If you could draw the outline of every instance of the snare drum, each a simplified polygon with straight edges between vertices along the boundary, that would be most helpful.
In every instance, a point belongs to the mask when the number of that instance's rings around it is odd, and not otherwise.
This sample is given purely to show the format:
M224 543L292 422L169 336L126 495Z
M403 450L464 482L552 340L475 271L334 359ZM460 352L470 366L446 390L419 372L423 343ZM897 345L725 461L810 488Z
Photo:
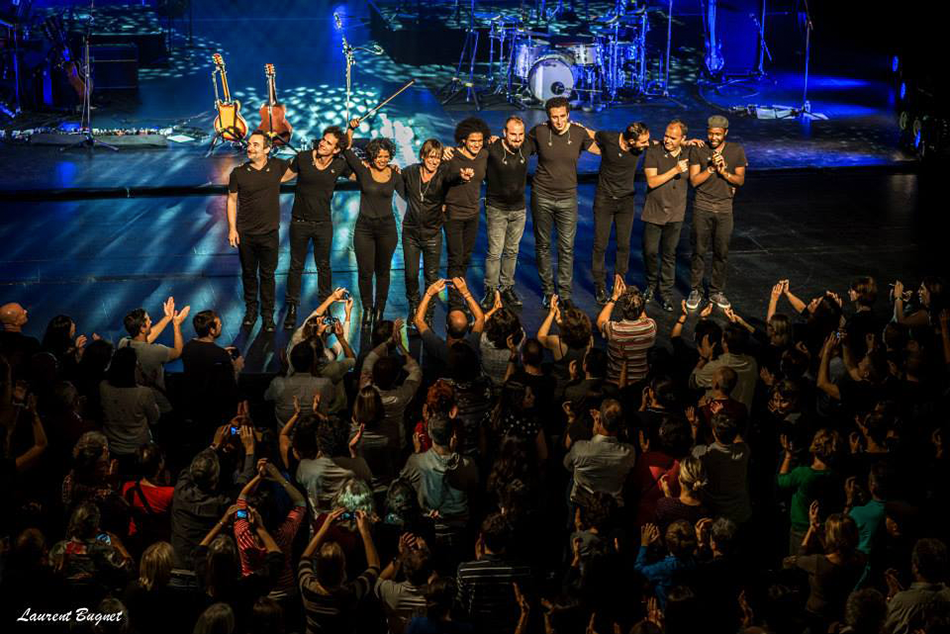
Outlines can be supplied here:
M532 67L527 78L528 88L532 96L539 101L544 102L553 97L562 96L570 98L576 82L575 69L569 56L559 53L551 53L538 59Z
M512 75L523 80L527 80L531 70L539 58L543 56L549 51L549 47L546 43L542 44L536 42L530 43L525 42L519 43L515 46L512 64Z
M601 64L600 46L595 43L587 43L583 44L577 44L567 47L573 57L575 65L582 66L593 66Z

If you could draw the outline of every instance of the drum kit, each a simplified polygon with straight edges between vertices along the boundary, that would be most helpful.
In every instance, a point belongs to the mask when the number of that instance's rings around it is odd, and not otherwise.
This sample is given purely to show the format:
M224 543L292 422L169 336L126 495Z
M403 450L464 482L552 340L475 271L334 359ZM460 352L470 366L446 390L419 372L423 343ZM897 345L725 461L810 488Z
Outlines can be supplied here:
M603 18L591 20L585 32L569 36L552 35L532 30L518 17L497 15L490 20L488 82L489 91L504 95L509 102L520 107L544 102L553 97L563 96L580 105L598 108L638 98L649 94L646 58L646 38L649 26L645 6L627 12L619 2L617 9Z

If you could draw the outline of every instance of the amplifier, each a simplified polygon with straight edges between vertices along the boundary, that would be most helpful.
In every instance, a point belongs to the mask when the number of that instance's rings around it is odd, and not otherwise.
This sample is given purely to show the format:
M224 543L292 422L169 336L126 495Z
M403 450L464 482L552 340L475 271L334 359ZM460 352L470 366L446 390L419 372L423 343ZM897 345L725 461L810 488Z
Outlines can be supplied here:
M90 44L90 62L94 91L138 91L138 77L139 59L137 45L130 43L118 43L114 44Z

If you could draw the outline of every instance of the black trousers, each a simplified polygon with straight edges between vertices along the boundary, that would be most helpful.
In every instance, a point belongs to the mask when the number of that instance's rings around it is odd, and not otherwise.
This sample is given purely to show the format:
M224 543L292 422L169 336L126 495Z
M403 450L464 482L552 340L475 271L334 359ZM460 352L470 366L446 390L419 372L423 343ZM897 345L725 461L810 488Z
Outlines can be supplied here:
M453 278L459 277L465 278L470 264L478 233L480 216L476 215L472 218L463 220L453 219L446 220L444 224L444 230L448 255L447 267L448 277ZM461 307L464 303L461 295L453 287L449 295L449 303L451 307Z
M593 203L594 223L594 240L592 260L592 277L596 286L601 287L606 285L605 257L612 225L616 224L616 254L614 272L625 279L629 264L631 235L634 218L634 195L618 198L597 193Z
M318 304L325 300L332 291L332 275L330 263L330 254L332 245L333 227L332 222L316 222L293 218L291 222L289 235L291 259L287 282L286 303L299 304L302 275L308 250L312 240L314 263L318 273Z
M279 243L278 230L265 234L240 234L238 248L241 265L245 304L249 310L258 308L258 291L260 291L260 312L265 317L272 316L275 308L275 273L278 262L278 249Z
M420 256L423 262L423 274L426 289L439 279L439 269L442 247L442 233L436 233L428 237L422 237L417 231L403 227L402 239L404 255L406 298L412 304L418 304L421 299L419 284Z
M661 225L648 222L644 222L644 226L642 242L646 282L646 289L658 289L660 296L670 298L675 280L676 258L676 251L679 241L683 221L678 222L671 222ZM658 255L662 263L658 267Z
M734 223L732 212L715 213L694 208L691 235L692 252L691 265L691 289L701 291L708 252L712 246L712 258L711 275L709 279L709 293L725 292L729 246Z
M389 291L392 259L398 240L395 218L391 215L381 218L370 218L360 215L355 225L353 242L357 261L359 289L363 310L375 309L384 310ZM373 279L375 275L375 298L373 290Z

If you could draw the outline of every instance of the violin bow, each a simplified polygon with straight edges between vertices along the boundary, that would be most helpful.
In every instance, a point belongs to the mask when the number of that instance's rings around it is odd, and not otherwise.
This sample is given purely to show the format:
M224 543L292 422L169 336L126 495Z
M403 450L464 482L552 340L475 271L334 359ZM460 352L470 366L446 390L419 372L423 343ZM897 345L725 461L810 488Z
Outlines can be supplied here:
M359 124L365 119L369 117L379 110L415 83L415 79L412 79L389 97L368 111L358 119Z

